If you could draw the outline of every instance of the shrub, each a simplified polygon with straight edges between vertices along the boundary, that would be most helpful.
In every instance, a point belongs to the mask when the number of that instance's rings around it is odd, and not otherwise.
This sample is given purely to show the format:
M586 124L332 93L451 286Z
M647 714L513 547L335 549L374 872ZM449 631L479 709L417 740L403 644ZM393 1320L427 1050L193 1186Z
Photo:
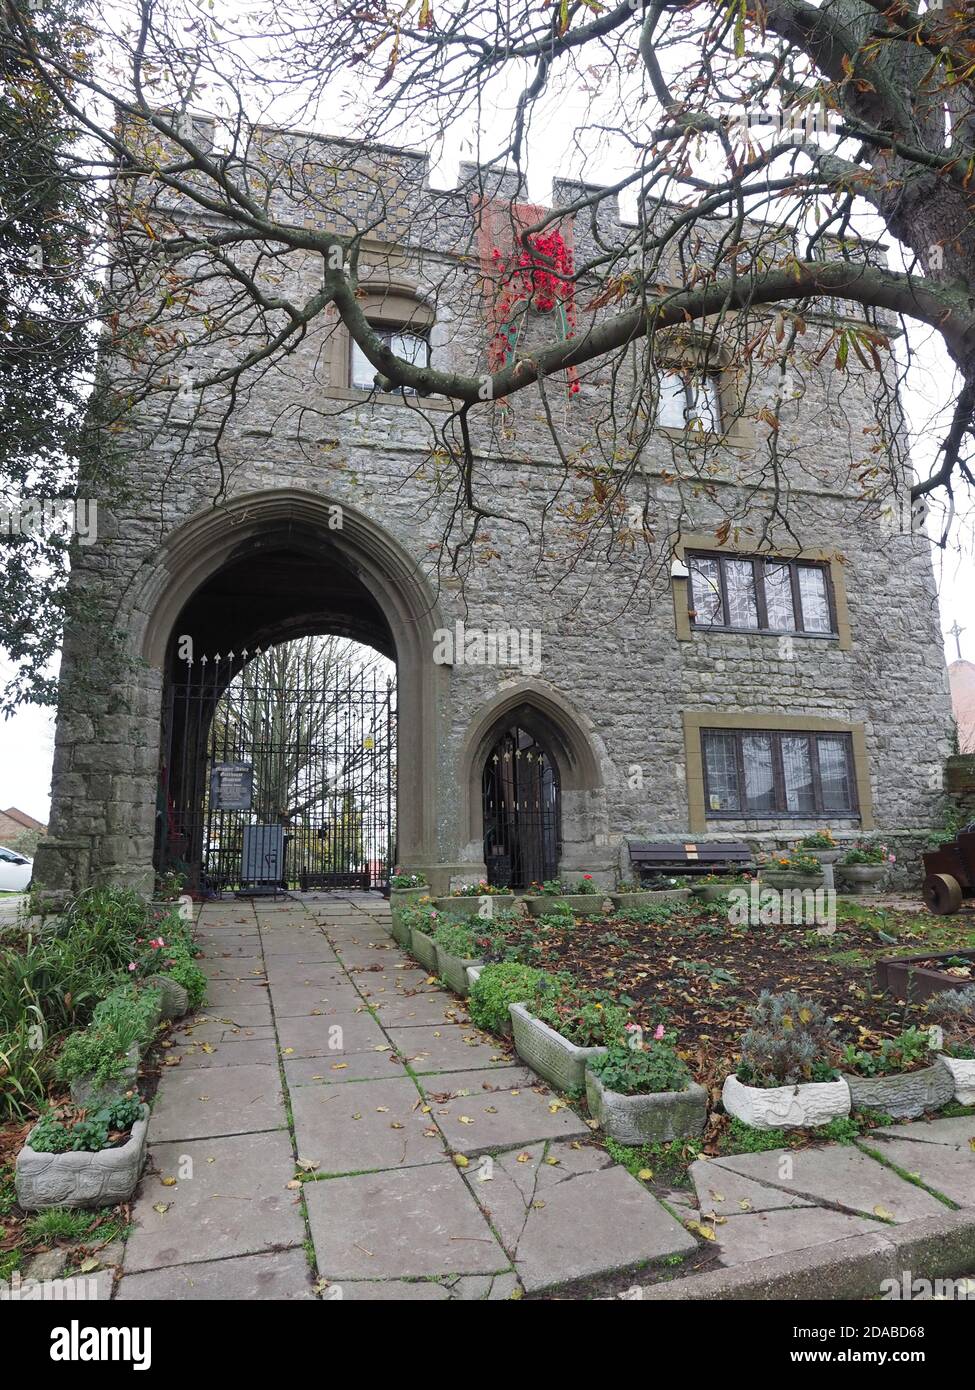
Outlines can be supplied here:
M131 983L127 982L117 987L96 1006L93 1016L93 1023L98 1027L104 1027L114 1031L119 1038L128 1047L135 1043L144 1048L155 1035L159 1001L159 992L150 988L137 990Z
M741 1083L762 1087L769 1087L813 1081L833 1080L836 1075L833 1062L837 1048L834 1025L816 1001L804 999L794 990L777 994L763 991L752 1011L752 1026L743 1036L741 1042L741 1059L736 1073Z
M827 827L803 837L799 842L799 847L804 849L831 850L836 850L836 843L831 832Z
M208 984L206 976L189 955L180 953L167 959L163 973L171 977L187 991L189 1006L191 1010L197 1009L205 1002Z
M127 1033L120 1035L109 1025L92 1025L86 1029L69 1035L57 1059L56 1072L59 1079L66 1082L82 1078L89 1079L95 1088L100 1088L122 1076L128 1064L128 1053L134 1041Z
M544 974L528 1004L530 1012L577 1046L586 1047L601 1046L624 1038L628 1019L627 1011L607 994L580 989L567 974L555 976Z
M472 987L469 996L469 1013L475 1025L498 1034L509 1021L509 1004L530 1001L544 976L544 972L534 967L514 961L486 965Z
M930 1064L932 1060L932 1037L927 1031L916 1027L910 1027L895 1038L884 1039L876 1052L870 1052L848 1045L844 1050L842 1057L843 1066L865 1077L888 1075Z
M442 917L438 922L433 933L434 941L451 955L469 959L477 957L476 934L469 921L452 919L448 917Z
M415 903L400 909L400 921L405 928L416 929L432 936L443 915L434 907L421 903Z
M678 1055L673 1045L673 1034L634 1046L624 1042L611 1043L605 1056L593 1058L586 1064L609 1090L626 1095L633 1095L686 1090L692 1079L689 1069Z

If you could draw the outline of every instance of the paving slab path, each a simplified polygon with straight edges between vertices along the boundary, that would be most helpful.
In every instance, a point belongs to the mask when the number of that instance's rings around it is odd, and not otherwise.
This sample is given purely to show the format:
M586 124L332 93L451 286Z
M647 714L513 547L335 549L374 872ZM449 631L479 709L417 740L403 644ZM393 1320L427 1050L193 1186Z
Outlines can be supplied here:
M597 1146L584 1119L518 1061L509 1046L473 1028L462 1004L399 948L389 934L389 905L371 894L203 905L195 926L210 987L206 1008L171 1033L149 1127L149 1162L133 1207L133 1220L115 1296L122 1299L233 1299L494 1300L511 1298L689 1253L696 1243L677 1217Z

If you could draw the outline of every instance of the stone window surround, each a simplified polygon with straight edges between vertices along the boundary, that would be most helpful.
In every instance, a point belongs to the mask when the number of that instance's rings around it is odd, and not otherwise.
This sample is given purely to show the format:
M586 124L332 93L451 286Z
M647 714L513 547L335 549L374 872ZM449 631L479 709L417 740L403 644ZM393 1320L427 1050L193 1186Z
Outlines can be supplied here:
M753 627L729 625L723 621L712 624L695 622L692 615L696 610L690 606L700 599L694 592L693 573L687 578L688 606L688 618L693 632L728 632L740 635L788 636L826 640L837 638L835 602L830 568L822 561L798 560L793 556L768 555L759 556L743 554L739 556L717 550L706 551L685 547L685 564L691 568L688 558L718 561L736 559L777 563L789 566L790 582L790 596L794 604L793 617L797 615L795 605L802 605L796 570L801 565L818 569L825 574L825 590L830 626L828 630L795 627L781 628L757 625ZM754 584L757 620L767 611L767 592L764 588L764 579L760 573ZM724 598L722 585L722 603Z
M706 833L709 821L726 829L733 828L736 820L745 822L757 819L745 811L739 817L709 817L706 801L702 741L702 731L707 728L779 732L842 733L850 735L853 753L854 774L861 829L865 831L874 828L873 804L864 724L803 715L789 716L770 713L751 713L710 709L703 711L682 711L688 803L688 822L691 833ZM833 819L851 820L857 818L856 813L845 813ZM803 820L822 820L827 818L810 814Z
M435 323L435 313L418 288L407 281L375 277L365 282L359 297L360 304L369 319L384 326L410 330L429 335ZM405 397L400 391L371 393L351 385L351 342L347 327L337 318L329 336L327 357L329 384L323 393L326 397L354 402L399 405L414 410L451 410L454 404L441 398L412 395Z
M844 651L852 649L852 640L845 577L845 565L833 554L821 548L804 548L791 553L779 552L758 556L754 550L730 540L720 544L712 533L684 533L674 544L672 553L686 568L686 551L699 551L746 557L818 562L827 565L836 630L833 634L767 632L759 630L733 631L721 628L693 627L690 615L690 581L688 576L673 576L672 584L676 633L677 640L688 642L705 635L717 638L746 636L761 640L790 636L799 640L825 643Z
M751 448L754 444L754 433L750 422L743 414L744 394L740 378L727 345L706 330L680 329L660 334L660 348L655 365L659 371L688 370L706 372L717 376L722 420L726 425L720 433L655 424L655 432L687 445L706 445L723 444L737 448Z

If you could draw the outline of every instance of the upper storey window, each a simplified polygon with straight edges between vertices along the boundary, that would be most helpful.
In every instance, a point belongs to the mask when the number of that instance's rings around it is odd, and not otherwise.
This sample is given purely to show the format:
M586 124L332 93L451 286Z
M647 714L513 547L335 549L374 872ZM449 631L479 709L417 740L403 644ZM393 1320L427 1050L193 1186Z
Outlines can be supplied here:
M676 368L667 368L661 372L659 379L659 396L657 422L659 426L684 430L692 429L716 434L721 432L722 422L720 374L713 371L680 370Z
M429 333L425 330L393 326L388 323L370 321L370 326L376 334L396 356L414 365L424 367L429 365L430 355ZM350 385L356 389L373 390L376 369L355 341L351 339ZM412 388L401 388L410 393Z
M832 636L838 635L828 566L822 563L716 553L689 552L686 557L690 576L690 606L694 628Z

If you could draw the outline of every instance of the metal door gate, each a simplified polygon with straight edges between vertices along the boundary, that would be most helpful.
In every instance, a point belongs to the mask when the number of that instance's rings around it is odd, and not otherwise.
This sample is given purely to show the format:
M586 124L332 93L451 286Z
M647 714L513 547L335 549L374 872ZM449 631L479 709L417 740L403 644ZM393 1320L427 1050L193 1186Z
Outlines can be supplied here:
M557 771L545 750L528 731L516 727L507 731L497 742L486 762L482 780L484 850L489 883L503 887L525 888L556 876L561 852L560 791Z
M395 859L396 734L395 685L374 671L340 671L322 681L275 682L260 668L217 656L196 661L185 679L171 686L165 712L164 754L157 811L157 866L184 872L190 887L207 894L230 890L383 888Z

